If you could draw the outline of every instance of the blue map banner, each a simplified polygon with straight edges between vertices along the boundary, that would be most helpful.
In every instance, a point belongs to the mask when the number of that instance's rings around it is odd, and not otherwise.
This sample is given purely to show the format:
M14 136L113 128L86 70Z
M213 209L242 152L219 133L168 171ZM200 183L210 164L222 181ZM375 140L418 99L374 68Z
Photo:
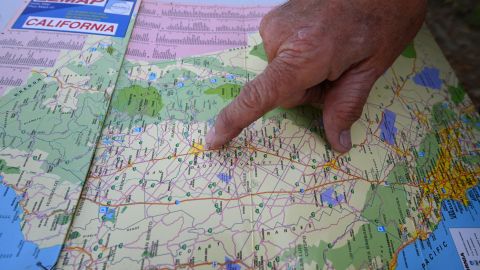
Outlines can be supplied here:
M135 4L137 0L32 0L25 9L14 24L12 28L17 29L30 29L88 34L92 34L119 37L125 37L131 18Z

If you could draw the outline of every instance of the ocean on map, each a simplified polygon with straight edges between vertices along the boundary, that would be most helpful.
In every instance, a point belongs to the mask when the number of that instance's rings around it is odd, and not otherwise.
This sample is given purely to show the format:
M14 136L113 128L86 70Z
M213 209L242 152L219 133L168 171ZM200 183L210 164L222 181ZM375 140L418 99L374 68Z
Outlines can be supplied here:
M420 269L418 270L435 269L464 269L463 262L457 252L454 241L450 233L449 229L454 228L475 228L479 226L480 222L480 184L468 191L469 205L465 206L461 202L453 200L447 200L442 202L442 220L430 236L424 241L418 240L408 246L400 252L397 264L397 269L400 270Z
M30 269L29 266L36 265L40 269L51 269L55 264L60 252L61 245L44 248L39 248L35 243L25 240L24 236L21 230L20 224L23 211L19 204L21 197L16 194L14 190L3 183L3 176L0 175L0 228L2 228L0 235L0 243L10 243L7 245L0 245L0 269Z

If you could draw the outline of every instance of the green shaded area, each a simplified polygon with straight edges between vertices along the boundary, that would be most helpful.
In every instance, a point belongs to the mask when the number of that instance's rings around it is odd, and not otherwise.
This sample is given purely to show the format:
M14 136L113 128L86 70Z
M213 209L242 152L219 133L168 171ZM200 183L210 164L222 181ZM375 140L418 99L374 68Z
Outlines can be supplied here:
M419 179L424 179L427 175L429 170L433 169L439 156L440 152L440 147L436 132L429 132L422 141L419 148L417 155L416 162L416 174Z
M111 55L106 52L106 48L99 46L97 52L101 53L88 66L77 57L73 57L70 62L48 77L39 73L33 73L22 86L11 88L0 100L0 118L5 120L0 131L0 149L11 148L31 154L32 158L42 163L42 168L45 172L57 175L61 181L68 181L75 184L82 184L85 178L108 106L105 90L116 80L117 73L111 72L112 68L119 67L123 57L120 53L127 44L123 39L112 39L112 47L116 50ZM45 104L52 104L52 100L60 100L57 92L60 85L50 76L58 76L63 72L68 74L69 84L74 84L74 79L79 77L88 78L88 80L81 79L81 88L96 90L97 91L80 91L78 95L74 96L69 89L63 89L63 94L68 92L69 98L77 99L74 108L63 108L61 104L54 107L46 107ZM33 154L33 150L40 150L49 154L38 157Z
M74 231L70 233L68 237L69 240L75 239L79 237L80 235L81 234L77 231Z
M305 263L310 265L313 263L317 264L319 268L315 268L315 265L313 265L314 269L322 269L325 264L324 255L325 251L329 249L326 243L322 241L318 246L308 246L298 245L294 248L288 249L281 255L280 260L285 261L295 260L299 262L295 267L295 269L305 269Z
M225 65L219 58L212 56L204 57L190 57L181 60L182 64L173 61L156 63L149 66L139 65L126 61L122 68L112 100L112 107L119 104L114 104L122 94L121 89L132 87L132 84L144 88L155 87L161 97L163 109L154 116L137 114L125 119L125 113L113 109L106 120L113 125L119 127L154 124L158 124L166 119L186 122L197 121L209 121L215 118L221 109L225 107L238 92L248 78L254 78L255 74L239 67ZM156 79L152 81L142 80L131 81L128 75L140 69L146 73L155 72ZM221 88L217 90L218 97L206 94L205 91L214 92L219 86L232 85L234 92L227 88L222 97ZM207 76L204 74L212 74Z
M99 113L106 110L103 93L99 92L78 95L77 109L73 111L69 110L65 112L59 104L53 108L41 106L47 99L55 96L59 86L56 81L44 81L43 75L35 74L30 77L24 86L14 88L5 96L0 99L0 118L7 119L5 133L0 132L0 137L5 136L0 142L0 148L11 148L30 153L34 148L47 152L49 156L44 156L40 159L32 153L32 159L43 163L41 168L46 172L58 175L62 181L69 181L75 183L84 181L87 170L73 169L71 168L83 168L89 164L93 149L92 145L95 145L100 127ZM15 105L15 100L24 100L25 104L21 107ZM5 117L13 113L17 116L15 118ZM32 141L32 135L37 139Z
M69 224L70 216L71 215L61 214L60 214L58 218L58 224L63 225Z
M408 163L403 162L395 165L393 169L390 172L387 178L387 181L389 185L399 184L403 184L407 183L411 181L409 174L409 168L407 164Z
M251 55L258 57L265 61L269 61L268 60L266 53L264 49L263 43L261 43L259 44L254 46L252 50L250 52Z
M217 71L221 73L226 73L234 75L241 77L250 79L254 78L256 74L252 72L246 70L242 67L232 66L227 65L218 58L211 56L205 56L201 57L192 57L184 59L183 63L191 64L197 67L201 68L205 68L212 71Z
M327 259L331 261L336 269L346 269L351 266L356 269L373 268L372 260L379 256L380 260L376 262L386 267L393 257L394 251L402 244L398 230L400 224L404 224L408 206L407 198L404 189L397 186L394 188L389 187L372 185L367 195L367 201L365 209L363 211L363 216L370 223L362 225L352 238L348 240L347 244L333 249L327 253ZM379 225L385 227L385 232L378 232Z
M407 45L407 46L404 50L401 55L407 58L413 59L416 58L416 52L413 41L411 43Z
M0 159L0 173L11 174L18 174L20 173L20 169L17 167L13 167L7 166L6 161L5 161L2 159Z
M112 55L115 49L111 46L108 46L106 51L107 51L108 54Z
M234 99L240 92L241 90L241 86L236 84L228 83L218 86L219 87L209 89L205 91L205 94L210 95L217 95L221 97L225 101Z
M467 164L471 166L478 166L479 163L480 165L480 156L465 156L461 158L462 161Z
M155 116L160 113L160 112L163 107L162 98L156 88L152 87L144 87L137 85L136 85L118 90L118 94L114 98L112 105L113 108L119 111L124 112L131 116L138 115L142 115Z
M430 121L432 125L433 125L435 129L439 129L444 128L449 126L449 124L455 121L457 117L455 113L450 109L446 106L445 105L444 107L442 103L437 103L433 106L432 113L432 118Z
M456 104L458 105L459 103L463 102L465 95L465 91L463 87L461 86L456 87L454 86L450 86L449 85L448 90L451 96L452 101Z
M465 124L469 127L480 131L480 117L478 114L474 113L475 114L466 114L462 115L462 118Z
M155 256L155 254L153 252L145 251L142 253L142 257L146 258L150 258Z

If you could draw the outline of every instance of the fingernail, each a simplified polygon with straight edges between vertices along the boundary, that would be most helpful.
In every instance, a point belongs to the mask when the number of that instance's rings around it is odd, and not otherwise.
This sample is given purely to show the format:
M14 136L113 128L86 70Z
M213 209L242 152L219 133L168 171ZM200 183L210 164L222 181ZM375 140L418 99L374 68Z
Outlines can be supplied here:
M352 148L351 135L350 130L343 130L340 134L340 139L339 137L340 143L344 148L348 149L348 150Z
M205 148L208 150L212 147L215 139L216 134L215 127L213 127L207 134L205 139L206 145L205 143Z

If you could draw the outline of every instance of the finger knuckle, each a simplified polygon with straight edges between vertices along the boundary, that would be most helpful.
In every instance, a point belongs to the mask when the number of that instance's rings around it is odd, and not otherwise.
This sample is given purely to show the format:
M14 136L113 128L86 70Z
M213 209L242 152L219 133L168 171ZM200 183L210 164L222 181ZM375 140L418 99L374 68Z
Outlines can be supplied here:
M313 62L312 59L317 59L319 54L319 50L321 47L315 43L318 43L310 38L301 39L295 38L288 41L282 45L278 53L288 64L294 68L301 68Z

